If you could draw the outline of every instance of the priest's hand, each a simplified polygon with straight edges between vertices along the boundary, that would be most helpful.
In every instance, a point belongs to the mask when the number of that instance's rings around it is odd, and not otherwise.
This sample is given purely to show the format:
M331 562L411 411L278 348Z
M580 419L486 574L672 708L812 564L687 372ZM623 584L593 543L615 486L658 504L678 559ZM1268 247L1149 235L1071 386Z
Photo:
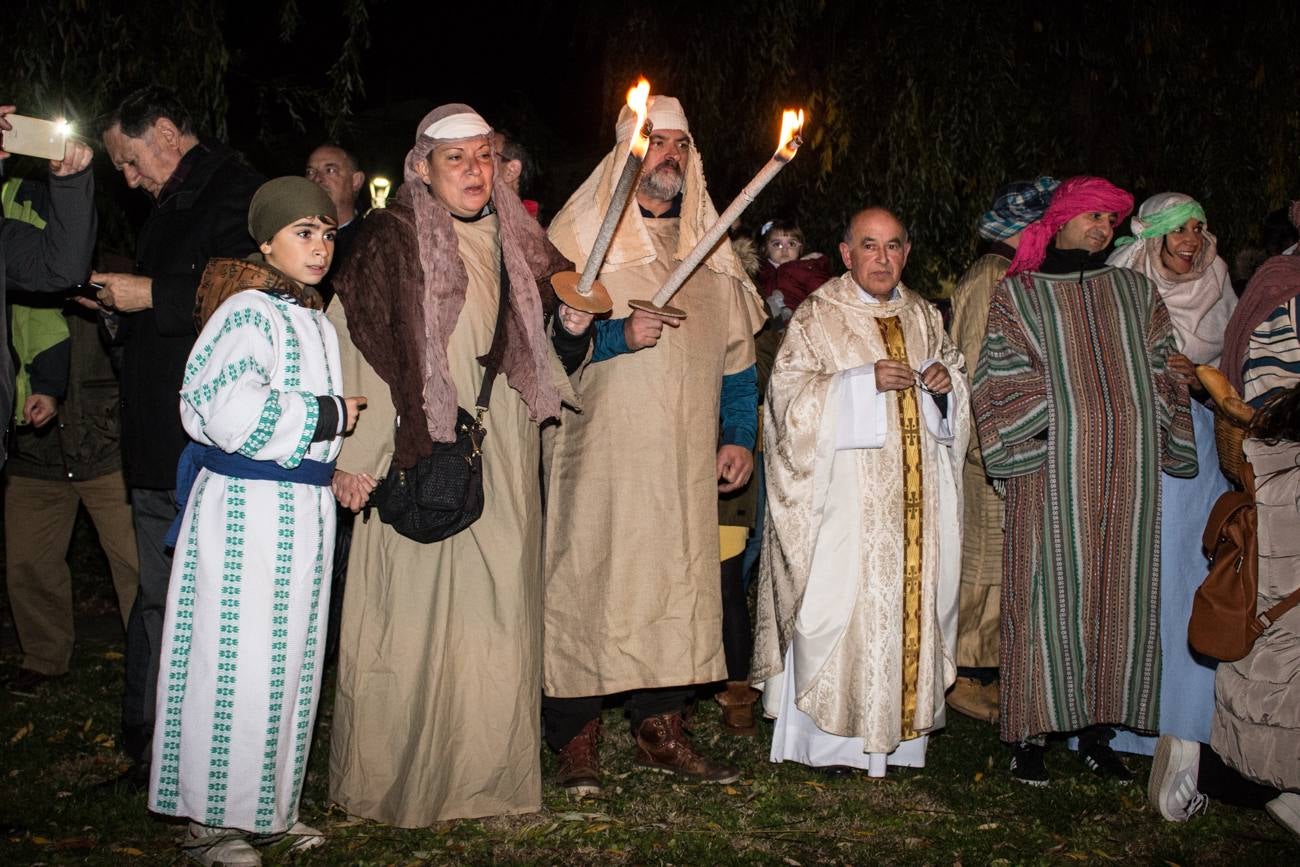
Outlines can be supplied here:
M949 393L952 389L951 377L945 366L940 363L934 363L927 367L920 375L920 380L925 389L933 394L940 395Z
M354 474L336 470L332 479L331 486L332 491L342 506L354 512L358 512L365 504L377 484L373 477L366 473Z
M719 493L727 493L740 489L746 485L752 473L754 461L750 450L738 445L728 444L720 447L717 453L716 474L721 481L718 486Z
M915 385L916 381L913 369L905 363L889 359L881 359L875 362L874 368L876 388L878 392L907 389Z
M1179 383L1185 385L1190 385L1196 382L1195 365L1186 355L1179 353L1171 353L1168 358L1167 363L1168 369L1172 372Z
M576 337L584 334L590 326L594 318L594 314L578 310L560 302L558 309L558 318L563 328L568 334Z
M661 337L664 324L675 329L682 323L679 319L654 313L636 308L624 321L624 338L629 350L634 351L655 346Z

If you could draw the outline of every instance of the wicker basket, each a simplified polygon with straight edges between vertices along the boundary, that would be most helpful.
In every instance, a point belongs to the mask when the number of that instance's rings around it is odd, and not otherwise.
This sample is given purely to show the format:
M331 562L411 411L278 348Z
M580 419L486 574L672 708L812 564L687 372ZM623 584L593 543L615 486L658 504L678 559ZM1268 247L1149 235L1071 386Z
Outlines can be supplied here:
M1214 410L1214 428L1216 449L1222 473L1229 481L1238 486L1242 486L1241 471L1245 459L1243 445L1248 429L1240 422L1215 405Z
M1243 446L1255 410L1243 402L1235 389L1220 370L1206 365L1197 365L1195 369L1197 377L1214 401L1214 428L1217 453L1223 475L1237 486L1242 486L1242 468L1245 461Z

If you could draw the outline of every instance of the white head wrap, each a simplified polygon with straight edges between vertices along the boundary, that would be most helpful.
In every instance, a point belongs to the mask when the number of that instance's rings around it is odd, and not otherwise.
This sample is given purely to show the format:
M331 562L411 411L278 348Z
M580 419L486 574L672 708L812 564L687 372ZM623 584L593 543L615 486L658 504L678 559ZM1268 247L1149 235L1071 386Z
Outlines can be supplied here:
M487 135L493 131L483 118L475 112L469 111L452 114L434 121L426 126L421 132L422 136L441 141L458 140Z
M651 95L648 100L647 113L655 130L679 130L689 135L689 124L679 101L673 97L657 95ZM624 105L617 121L615 129L617 142L626 143L630 138L636 126L636 114L630 107Z
M1187 274L1174 274L1159 259L1165 236L1148 238L1117 248L1108 258L1109 264L1140 272L1157 288L1168 309L1181 352L1198 364L1217 365L1222 353L1224 335L1228 321L1237 303L1237 297L1232 288L1226 264L1216 253L1217 240L1206 227L1202 233L1202 245ZM1142 231L1145 219L1165 209L1193 201L1191 197L1181 193L1165 192L1149 198L1143 202L1131 224L1134 233Z

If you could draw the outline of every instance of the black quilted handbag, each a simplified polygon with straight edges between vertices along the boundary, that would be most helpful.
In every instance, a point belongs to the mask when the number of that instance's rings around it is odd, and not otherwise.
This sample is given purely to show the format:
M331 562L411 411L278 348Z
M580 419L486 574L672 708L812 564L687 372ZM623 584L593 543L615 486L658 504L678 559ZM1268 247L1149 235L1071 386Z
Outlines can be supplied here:
M481 516L484 505L481 447L486 431L478 419L458 406L455 442L434 444L434 454L420 459L412 468L391 470L372 493L371 501L376 506L380 519L402 535L423 544L441 541L467 528Z
M481 516L484 506L482 448L486 434L482 420L487 411L493 384L498 371L499 343L502 339L508 302L508 279L503 265L501 269L499 308L489 358L473 415L462 407L458 407L454 442L433 444L433 453L418 460L414 467L390 469L371 494L367 507L376 507L380 519L401 535L423 544L441 541L466 529Z

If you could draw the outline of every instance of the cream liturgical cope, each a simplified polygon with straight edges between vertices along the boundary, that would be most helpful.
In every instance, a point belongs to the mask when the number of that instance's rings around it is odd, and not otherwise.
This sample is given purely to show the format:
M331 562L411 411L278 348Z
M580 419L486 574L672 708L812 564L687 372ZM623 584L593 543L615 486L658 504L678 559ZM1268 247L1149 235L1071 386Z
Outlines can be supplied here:
M970 434L969 389L961 354L945 334L939 312L900 283L893 298L874 303L848 273L824 285L799 306L774 364L764 411L768 507L759 582L753 682L764 687L764 709L777 719L771 758L815 765L848 764L883 773L885 763L923 765L924 734L943 726L944 692L953 681L962 534L961 467ZM874 363L890 356L892 349L917 371L936 361L947 367L953 383L945 407L923 390L875 392ZM904 573L920 576L909 591ZM919 456L919 473L904 466ZM912 529L905 531L910 501ZM918 528L914 498L920 496Z
M575 377L584 412L565 412L559 425L547 431L547 514L545 556L544 687L548 697L569 698L718 681L727 677L722 645L716 462L722 377L745 370L755 363L753 335L763 322L762 303L751 286L706 264L697 269L671 302L688 313L680 328L665 327L658 345L586 366ZM679 240L679 218L641 219L633 204L623 223L643 225L655 258L600 274L613 302L613 317L628 316L628 300L651 298L675 266ZM581 269L587 252L569 223L557 217L549 237Z

